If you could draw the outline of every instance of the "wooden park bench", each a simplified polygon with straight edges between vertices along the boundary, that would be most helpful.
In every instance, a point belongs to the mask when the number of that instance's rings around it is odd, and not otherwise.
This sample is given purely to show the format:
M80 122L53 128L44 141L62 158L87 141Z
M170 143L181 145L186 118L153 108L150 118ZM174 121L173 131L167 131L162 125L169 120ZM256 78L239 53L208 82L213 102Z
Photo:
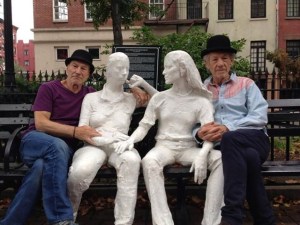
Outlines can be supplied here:
M296 176L300 175L300 160L290 160L291 143L292 137L300 137L300 99L280 99L276 100L268 100L269 108L268 117L269 121L267 129L271 142L271 150L270 159L262 165L263 176ZM21 130L25 129L28 125L29 121L33 119L33 114L31 111L31 104L0 104L0 148L1 152L0 169L0 192L7 188L12 188L17 189L20 185L22 179L28 168L21 162L18 149L20 144L20 139L19 135ZM185 194L187 181L192 180L193 174L189 172L190 166L177 166L169 166L165 168L164 173L165 177L175 180L174 185L176 189L177 196L176 215L177 224L188 224L188 215L185 206ZM138 143L136 147L143 155L154 146L155 129L152 129L142 142ZM116 173L114 169L106 166L100 169L96 177L98 179L105 178L112 179L116 179ZM277 138L285 143L284 159L277 159L275 154ZM143 115L143 111L137 110L133 117L133 123L131 126L131 132L135 129Z

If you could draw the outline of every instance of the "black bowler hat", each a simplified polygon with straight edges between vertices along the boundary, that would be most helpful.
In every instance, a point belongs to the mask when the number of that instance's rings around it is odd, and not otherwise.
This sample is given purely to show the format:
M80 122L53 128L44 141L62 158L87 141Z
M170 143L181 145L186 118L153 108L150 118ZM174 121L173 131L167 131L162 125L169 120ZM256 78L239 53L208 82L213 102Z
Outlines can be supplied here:
M237 51L237 50L231 47L230 41L228 37L224 35L217 35L213 36L207 40L207 44L206 49L201 52L201 56L202 58L206 55L212 52L225 52L236 53Z
M81 49L77 49L79 50L75 50L71 56L65 60L65 65L67 66L73 60L75 60L86 63L87 64L90 66L90 73L91 75L94 71L94 68L93 61L92 57L88 51Z

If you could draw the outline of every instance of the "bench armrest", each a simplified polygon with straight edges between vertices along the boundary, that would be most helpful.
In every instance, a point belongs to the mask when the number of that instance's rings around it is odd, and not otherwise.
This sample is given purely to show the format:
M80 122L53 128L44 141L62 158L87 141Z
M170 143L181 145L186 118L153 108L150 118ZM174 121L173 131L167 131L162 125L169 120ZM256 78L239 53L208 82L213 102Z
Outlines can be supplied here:
M22 126L17 128L13 131L13 132L9 137L7 141L7 143L5 149L3 163L4 161L4 172L9 172L11 168L10 167L10 160L13 156L15 161L18 158L15 156L19 155L19 148L21 139L20 136L20 132L26 128L26 126ZM22 163L20 166L21 166L24 164Z

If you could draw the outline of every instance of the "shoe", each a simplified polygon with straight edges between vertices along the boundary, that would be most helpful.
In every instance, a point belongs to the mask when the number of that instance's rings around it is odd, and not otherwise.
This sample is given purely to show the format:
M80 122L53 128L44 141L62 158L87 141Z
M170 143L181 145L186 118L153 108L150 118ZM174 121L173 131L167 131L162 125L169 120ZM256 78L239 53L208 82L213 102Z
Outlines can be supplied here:
M52 225L80 225L76 223L72 222L74 221L67 220L69 221L61 221L57 223L51 224Z
M222 222L218 225L231 225L231 224L225 221L220 221Z

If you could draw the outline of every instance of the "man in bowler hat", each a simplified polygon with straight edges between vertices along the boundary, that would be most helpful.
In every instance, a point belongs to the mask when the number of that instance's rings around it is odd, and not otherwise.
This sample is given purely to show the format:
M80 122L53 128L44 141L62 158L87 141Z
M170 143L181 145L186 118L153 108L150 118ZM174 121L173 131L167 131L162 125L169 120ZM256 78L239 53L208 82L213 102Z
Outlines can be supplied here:
M239 77L231 68L234 62L236 49L232 48L228 37L224 35L215 35L208 39L206 49L201 52L206 67L211 75L204 83L209 91L213 92L213 104L215 109L214 122L205 125L195 131L197 140L214 141L214 149L220 149L222 155L224 178L224 199L225 205L222 209L222 218L221 225L242 225L244 216L244 203L247 199L255 225L275 225L275 221L272 209L265 190L261 173L261 165L267 158L269 154L270 145L265 126L267 123L267 113L268 105L254 81L246 77Z

